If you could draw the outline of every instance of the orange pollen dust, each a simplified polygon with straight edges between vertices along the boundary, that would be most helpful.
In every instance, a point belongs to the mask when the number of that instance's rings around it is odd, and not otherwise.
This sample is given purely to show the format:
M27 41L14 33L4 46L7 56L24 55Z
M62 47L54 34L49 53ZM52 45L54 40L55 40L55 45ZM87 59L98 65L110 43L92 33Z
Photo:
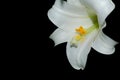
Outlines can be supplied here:
M76 33L77 32L83 35L84 34L86 34L86 30L81 26L80 27L76 29Z

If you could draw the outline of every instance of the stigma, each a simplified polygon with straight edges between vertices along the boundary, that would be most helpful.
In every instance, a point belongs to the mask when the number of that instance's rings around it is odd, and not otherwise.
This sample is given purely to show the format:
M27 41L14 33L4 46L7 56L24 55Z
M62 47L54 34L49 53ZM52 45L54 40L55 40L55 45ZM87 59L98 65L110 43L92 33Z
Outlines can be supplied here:
M79 41L81 38L82 37L78 34L76 34L74 38L75 38L76 41Z

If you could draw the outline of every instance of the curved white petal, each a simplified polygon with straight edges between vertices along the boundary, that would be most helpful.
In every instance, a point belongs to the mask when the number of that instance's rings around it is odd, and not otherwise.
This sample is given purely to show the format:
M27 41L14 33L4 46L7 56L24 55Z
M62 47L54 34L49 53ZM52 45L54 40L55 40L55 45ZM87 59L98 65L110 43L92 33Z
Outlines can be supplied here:
M80 0L67 0L68 3L74 6L78 6L79 7L83 6L80 2Z
M51 21L58 27L64 30L69 31L74 31L74 29L80 26L84 26L86 28L92 26L93 24L91 20L88 16L88 14L85 8L86 7L80 6L78 8L78 6L71 4L67 2L61 2L59 1L60 4L58 4L58 2L54 4L52 8L48 11L48 16Z
M118 43L107 36L101 31L94 42L92 46L95 50L103 54L109 55L110 54L114 53L115 51L115 47L114 46Z
M96 12L98 19L99 25L102 26L107 16L112 12L115 7L114 2L113 4L112 0L80 0L87 8L91 9L95 12Z
M70 37L70 33L64 31L58 28L50 35L50 38L54 41L55 45L55 46L61 43L67 42L68 41Z
M79 43L78 46L79 47L71 47L70 40L67 45L67 50L66 48L67 52L67 57L72 67L78 70L80 69L84 69L86 64L88 53L89 53L91 48L91 44L94 39L95 35L96 37L97 31L96 30L91 33L92 34L87 35L84 41Z

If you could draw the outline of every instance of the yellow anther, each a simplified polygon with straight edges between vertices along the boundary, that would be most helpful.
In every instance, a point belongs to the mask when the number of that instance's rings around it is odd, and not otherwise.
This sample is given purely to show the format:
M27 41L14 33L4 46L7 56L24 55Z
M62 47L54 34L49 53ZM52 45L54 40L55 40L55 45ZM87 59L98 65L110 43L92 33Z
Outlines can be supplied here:
M78 34L75 35L75 40L79 41L81 38L82 37Z
M76 29L76 33L77 32L83 35L86 34L86 30L81 26L80 27Z

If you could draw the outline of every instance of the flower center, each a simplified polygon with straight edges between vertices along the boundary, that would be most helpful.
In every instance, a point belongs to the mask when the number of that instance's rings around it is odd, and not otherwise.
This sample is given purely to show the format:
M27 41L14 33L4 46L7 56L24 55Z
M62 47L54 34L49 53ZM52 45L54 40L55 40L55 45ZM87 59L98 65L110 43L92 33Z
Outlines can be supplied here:
M81 26L78 28L76 28L76 32L77 32L82 35L86 34L86 30Z
M98 24L94 24L94 25L86 29L82 26L79 27L75 29L75 33L76 32L74 37L72 38L71 43L71 47L76 47L77 48L79 42L83 42L85 39L87 34L91 33L93 30L98 29Z

